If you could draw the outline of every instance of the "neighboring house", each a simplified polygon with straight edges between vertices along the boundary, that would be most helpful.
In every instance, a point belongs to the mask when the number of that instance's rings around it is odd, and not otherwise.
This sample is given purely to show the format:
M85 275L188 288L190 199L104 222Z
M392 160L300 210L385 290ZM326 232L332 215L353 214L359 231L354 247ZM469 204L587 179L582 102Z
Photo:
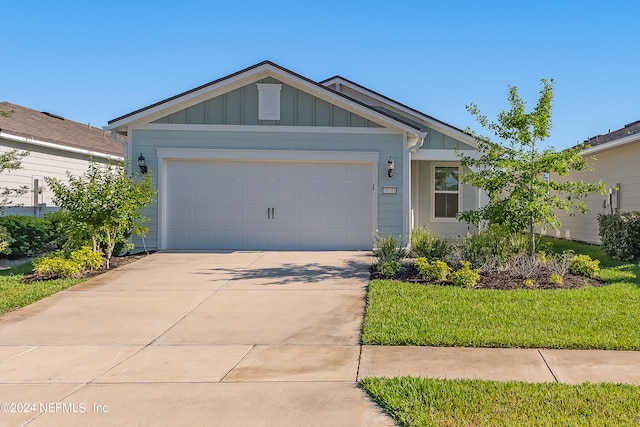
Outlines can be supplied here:
M570 216L562 213L558 216L562 223L562 228L556 231L547 229L547 233L558 237L597 244L601 243L597 218L599 213L609 213L635 211L640 211L640 120L627 125L623 128L590 138L584 143L590 146L581 153L582 157L594 158L590 161L593 171L572 174L567 178L576 181L583 180L589 182L597 182L601 180L605 183L608 195L595 194L589 195L585 200L590 210L589 214Z
M455 151L475 152L476 142L461 130L341 77L315 82L269 61L266 61L109 121L108 129L128 138L127 154L134 168L137 157L143 156L158 190L157 201L143 212L150 219L146 245L151 249L371 249L374 234L397 236L403 244L407 244L411 227L424 226L437 233L454 238L467 234L469 226L454 219L457 211L479 207L480 195L473 187L457 184L462 170Z
M66 171L78 176L87 170L90 158L97 162L122 162L124 146L112 140L110 134L102 129L71 121L51 113L41 112L6 102L0 102L0 109L11 114L7 117L0 116L0 152L6 152L12 149L17 149L31 153L22 159L20 170L4 171L0 177L0 188L17 188L26 186L28 190L23 196L10 198L12 203L3 209L2 214L15 214L39 216L49 211L58 209L51 204L53 195L46 185L44 178L49 177L67 180Z

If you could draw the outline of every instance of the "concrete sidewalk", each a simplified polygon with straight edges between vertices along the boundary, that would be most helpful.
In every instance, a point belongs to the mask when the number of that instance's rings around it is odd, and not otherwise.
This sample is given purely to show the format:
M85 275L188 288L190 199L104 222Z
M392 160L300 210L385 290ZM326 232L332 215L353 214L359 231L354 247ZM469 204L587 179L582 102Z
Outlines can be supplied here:
M370 255L356 252L234 252L226 253L158 253L19 310L0 316L0 404L0 425L59 426L101 425L340 426L394 425L355 383L366 376L422 375L445 378L480 378L496 380L557 381L571 383L607 381L640 384L640 353L630 352L360 346L360 338Z

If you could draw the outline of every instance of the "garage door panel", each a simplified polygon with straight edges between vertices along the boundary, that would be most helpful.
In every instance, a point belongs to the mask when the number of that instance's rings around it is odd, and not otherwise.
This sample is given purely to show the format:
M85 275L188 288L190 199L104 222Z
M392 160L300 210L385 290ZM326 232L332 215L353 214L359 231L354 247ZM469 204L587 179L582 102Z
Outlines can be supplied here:
M371 183L372 163L348 163L237 161L186 161L168 161L167 170L166 247L174 249L366 249L370 247L373 224L373 191Z

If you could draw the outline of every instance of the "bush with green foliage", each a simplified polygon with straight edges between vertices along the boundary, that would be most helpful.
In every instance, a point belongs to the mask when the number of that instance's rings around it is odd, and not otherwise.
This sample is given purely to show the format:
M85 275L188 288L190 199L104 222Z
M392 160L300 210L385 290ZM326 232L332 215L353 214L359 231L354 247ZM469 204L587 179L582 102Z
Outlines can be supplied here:
M415 262L419 273L422 278L429 281L446 281L448 277L452 270L444 261L438 260L434 260L430 262L427 258L421 257L423 258L417 258Z
M44 252L52 247L52 240L55 240L51 224L47 218L39 218L27 216L15 215L0 217L0 226L4 227L13 240L4 253L13 257L19 257L34 253L35 254Z
M640 211L628 212L612 214L598 214L599 232L602 243L601 247L604 252L615 258L625 261L630 261L640 259Z
M476 234L471 234L465 237L461 244L462 256L463 259L470 262L473 266L478 267L488 263L495 263L498 265L502 265L508 261L515 255L527 252L528 246L527 236L522 233L515 233L505 228L500 227L496 225L492 225Z
M37 258L33 263L34 271L40 274L48 276L55 276L63 278L67 278L72 277L84 270L94 270L103 266L104 258L101 253L93 251L92 247L86 246L74 251L68 255L62 250L58 250Z
M399 246L399 241L394 235L388 235L384 237L376 236L375 241L374 255L379 258L379 262L390 260L394 260L398 261L402 258L404 254L403 250Z
M426 228L420 227L412 230L410 238L411 255L417 258L422 257L429 259L444 259L451 250L451 246L448 242L437 235L428 231Z
M559 274L555 273L552 273L549 278L549 280L551 283L560 285L563 284L563 276Z
M83 269L90 270L94 270L99 268L103 266L104 262L104 258L101 252L97 252L93 250L90 246L84 246L77 250L71 252L69 258L73 261L79 264Z
M13 244L14 239L12 238L10 234L5 227L1 226L0 227L0 254L2 254L6 255L10 254L10 246L12 242Z
M64 251L59 250L38 258L33 261L34 271L42 275L49 276L55 276L65 278L72 277L81 271L82 267L79 263L66 257Z
M389 260L380 261L377 266L377 269L383 277L388 278L392 278L399 272L401 268L401 264L398 260L394 260L388 259Z
M573 259L569 268L571 273L587 277L593 278L598 276L600 269L599 265L600 261L591 259L590 255L576 255Z
M467 261L459 261L462 267L450 274L450 279L452 283L456 286L460 287L471 288L475 287L480 278L479 270L471 268L471 264Z

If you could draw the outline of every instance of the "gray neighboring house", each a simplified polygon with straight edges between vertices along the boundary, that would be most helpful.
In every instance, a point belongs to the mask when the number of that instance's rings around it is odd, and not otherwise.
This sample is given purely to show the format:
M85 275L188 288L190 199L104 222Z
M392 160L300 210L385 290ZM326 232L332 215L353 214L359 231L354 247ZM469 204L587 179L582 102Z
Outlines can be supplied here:
M23 196L10 198L12 203L3 209L2 215L15 214L37 216L57 209L52 203L53 195L46 185L44 178L49 177L67 180L67 171L76 176L86 172L90 158L97 162L123 162L124 145L112 140L110 134L102 129L72 121L51 113L38 111L7 102L0 102L0 110L10 113L9 117L0 116L0 154L15 149L31 152L21 160L22 167L18 170L4 171L0 176L0 188L15 188L27 186L28 190Z
M640 211L640 121L635 121L624 126L623 128L589 138L585 143L591 146L581 153L582 156L591 158L592 171L571 174L567 179L594 182L602 180L605 184L608 191L607 195L593 194L587 197L585 201L590 209L589 213L582 215L569 216L563 213L557 215L563 224L560 230L546 230L546 234L562 238L597 244L601 243L597 218L599 213L609 213L635 211Z
M457 211L479 207L482 199L476 189L457 182L463 171L454 150L471 153L476 150L476 142L461 130L339 76L316 82L269 61L265 61L109 121L105 128L128 139L126 156L135 168L138 157L143 157L158 189L157 201L143 212L150 219L146 246L159 249L265 249L286 250L325 249L371 249L374 234L397 236L406 245L412 227L423 226L442 235L456 237L468 233L469 226L454 219Z

